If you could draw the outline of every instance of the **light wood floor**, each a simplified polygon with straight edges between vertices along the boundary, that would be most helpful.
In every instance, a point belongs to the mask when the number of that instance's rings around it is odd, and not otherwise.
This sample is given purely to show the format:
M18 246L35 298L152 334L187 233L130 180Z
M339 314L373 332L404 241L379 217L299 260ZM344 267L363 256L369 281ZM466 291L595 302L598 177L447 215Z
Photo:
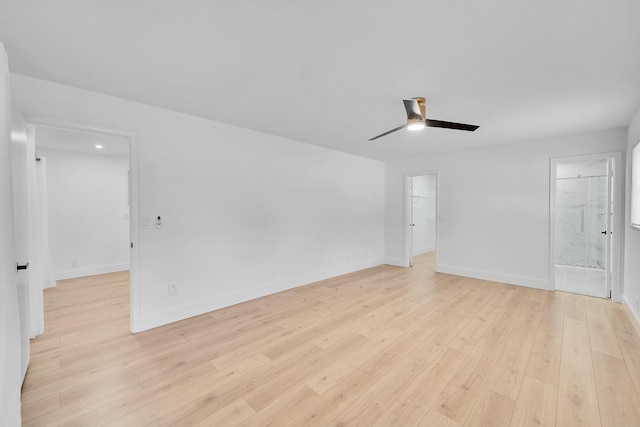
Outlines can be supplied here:
M640 426L640 338L624 306L597 298L551 292L433 273L433 255L419 256L413 269L382 266L265 297L135 335L129 334L128 275L119 273L65 281L45 293L46 333L32 342L32 361L22 393L24 425L223 426L554 426Z

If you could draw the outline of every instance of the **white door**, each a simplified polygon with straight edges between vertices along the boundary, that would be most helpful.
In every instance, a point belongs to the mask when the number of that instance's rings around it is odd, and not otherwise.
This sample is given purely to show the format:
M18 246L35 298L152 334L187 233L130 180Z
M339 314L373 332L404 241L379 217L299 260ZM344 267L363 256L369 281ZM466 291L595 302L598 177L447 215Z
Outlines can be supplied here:
M17 272L13 238L13 216L12 201L10 141L9 135L10 129L10 111L7 57L2 43L0 43L0 237L0 373L0 425L20 425L20 403L21 367L19 314L16 287Z
M30 323L30 296L29 287L31 270L26 268L29 262L29 237L30 229L29 224L30 214L28 180L29 162L34 160L29 158L26 130L22 125L20 129L16 129L12 132L11 145L11 157L13 193L14 241L16 265L25 268L18 271L17 277L18 295L19 300L22 360L22 374L24 378L29 361Z
M414 219L414 208L413 210L414 202L413 177L409 177L408 184L409 190L408 194L409 204L409 239L410 241L409 246L410 250L409 257L409 266L411 267L413 266L414 244L414 230L415 226Z
M614 201L613 195L614 193L614 159L610 157L607 161L607 173L606 198L606 221L605 219L606 229L604 230L605 238L606 263L605 296L612 297L612 268L614 264L613 261L613 240L619 236L614 236L613 229Z

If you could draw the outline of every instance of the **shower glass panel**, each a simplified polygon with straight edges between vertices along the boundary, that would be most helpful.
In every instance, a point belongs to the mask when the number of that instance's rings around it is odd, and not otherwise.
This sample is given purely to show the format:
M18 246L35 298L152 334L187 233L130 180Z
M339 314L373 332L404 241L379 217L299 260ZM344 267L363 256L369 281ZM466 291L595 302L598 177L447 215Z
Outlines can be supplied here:
M559 178L557 184L557 225L556 264L562 265L591 268L604 269L606 265L606 240L602 238L602 231L607 230L606 206L607 180L606 175Z
M607 298L608 240L608 229L609 201L608 158L589 162L557 163L556 180L555 220L555 259L556 289Z

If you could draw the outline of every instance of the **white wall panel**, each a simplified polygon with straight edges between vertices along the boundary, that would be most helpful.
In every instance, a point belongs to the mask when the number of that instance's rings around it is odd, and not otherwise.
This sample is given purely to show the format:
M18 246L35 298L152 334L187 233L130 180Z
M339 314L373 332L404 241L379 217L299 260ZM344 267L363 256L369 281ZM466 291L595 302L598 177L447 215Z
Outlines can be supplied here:
M134 329L145 329L313 281L379 264L384 261L384 164L379 162L262 133L19 75L13 75L14 112L52 117L136 132L138 144L140 235L139 303L140 315ZM162 217L162 228L156 228L152 220L158 216ZM168 288L175 284L177 294L169 295ZM142 228L145 217L149 220L150 228Z

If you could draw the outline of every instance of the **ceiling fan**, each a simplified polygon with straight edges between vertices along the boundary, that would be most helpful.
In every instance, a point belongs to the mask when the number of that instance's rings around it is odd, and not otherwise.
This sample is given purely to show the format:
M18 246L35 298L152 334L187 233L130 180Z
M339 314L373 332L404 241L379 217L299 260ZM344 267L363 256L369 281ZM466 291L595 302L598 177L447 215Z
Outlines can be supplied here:
M370 142L381 137L405 128L412 130L418 130L426 127L436 127L469 131L474 131L480 126L451 122L428 119L426 118L425 109L425 98L419 97L403 100L404 105L407 113L407 123L369 139Z

